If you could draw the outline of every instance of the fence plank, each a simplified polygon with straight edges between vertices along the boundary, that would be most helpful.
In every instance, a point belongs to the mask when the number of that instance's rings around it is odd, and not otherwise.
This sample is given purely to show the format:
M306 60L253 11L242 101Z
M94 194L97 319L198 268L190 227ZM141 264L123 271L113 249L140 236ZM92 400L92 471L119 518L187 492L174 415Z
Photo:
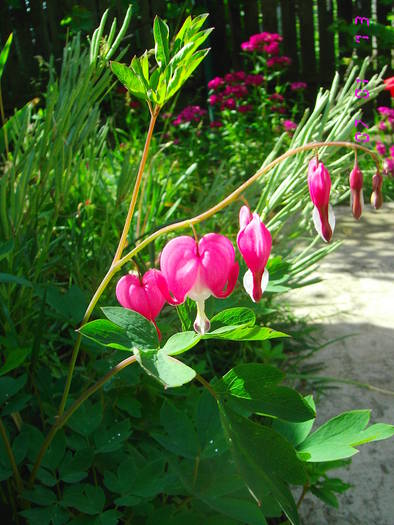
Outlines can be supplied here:
M277 33L278 29L277 13L276 10L277 2L274 0L262 0L261 6L263 17L263 30L265 31Z
M334 37L334 33L328 29L333 23L333 18L332 3L327 4L326 0L318 0L318 16L320 52L319 67L319 78L321 82L326 83L331 81L333 77L335 69L335 58Z
M295 18L294 4L293 0L281 0L281 11L283 34L283 46L285 54L292 59L292 64L289 69L290 73L292 73L295 79L295 72L299 75L300 67L297 49L296 16Z
M340 19L350 27L353 23L353 11L352 0L337 0L338 12L338 19ZM350 35L345 31L339 30L339 49L340 57L345 56L351 56L353 45L353 41Z
M228 72L231 67L231 54L228 49L228 44L226 32L226 14L223 0L206 0L204 7L205 7L210 14L208 21L207 27L215 27L209 38L209 46L211 49L207 59L211 61L210 68L213 72L208 76L212 77L216 75L220 75Z
M243 37L245 41L252 35L259 32L259 13L258 4L257 0L244 0L244 33Z
M313 12L313 0L297 0L298 13L300 24L301 55L302 59L302 71L304 78L307 74L311 81L316 80L316 64L314 35Z

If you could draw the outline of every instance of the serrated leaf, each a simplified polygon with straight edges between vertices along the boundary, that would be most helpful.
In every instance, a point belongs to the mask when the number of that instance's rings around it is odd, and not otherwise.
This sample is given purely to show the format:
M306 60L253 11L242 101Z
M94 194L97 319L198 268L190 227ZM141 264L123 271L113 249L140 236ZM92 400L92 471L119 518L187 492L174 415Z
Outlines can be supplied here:
M111 68L113 72L119 80L130 92L132 94L138 98L146 101L146 91L145 86L142 80L134 71L124 64L113 61L111 63Z
M79 330L83 335L91 339L104 346L127 351L132 352L132 342L127 335L125 330L109 320L103 319L99 319L90 322L82 326Z
M376 424L366 428L370 418L370 410L356 410L343 413L329 420L310 435L298 446L298 452L309 455L307 461L312 462L323 462L351 457L359 451L354 447L368 442L386 439L394 435L394 426L382 423Z
M162 69L166 66L169 61L169 29L166 23L160 18L157 15L154 20L153 29L153 34L155 42L155 55L158 66Z

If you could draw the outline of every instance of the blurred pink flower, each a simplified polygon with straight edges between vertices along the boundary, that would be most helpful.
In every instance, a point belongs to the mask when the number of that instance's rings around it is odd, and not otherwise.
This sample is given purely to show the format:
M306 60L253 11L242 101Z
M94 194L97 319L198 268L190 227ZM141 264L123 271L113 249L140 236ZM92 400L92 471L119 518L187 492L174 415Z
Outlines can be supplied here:
M376 141L376 150L380 156L381 154L382 156L386 154L386 147L382 142L378 141L377 143Z
M267 62L267 67L283 66L287 66L291 64L291 60L288 56L283 56L279 57L275 56L273 57L268 59Z
M258 74L248 74L246 77L245 81L246 85L253 85L257 86L262 84L264 80L264 78L262 75Z
M286 131L291 131L296 129L297 128L297 124L294 122L290 120L284 120L283 123L283 127L284 127Z
M253 106L250 104L244 104L237 107L237 111L241 113L245 113L253 110Z
M394 159L393 157L389 157L383 160L383 173L387 176L394 177Z
M208 88L211 89L215 90L217 89L225 83L221 77L215 77L215 78L209 81L208 84Z
M378 172L377 172L373 175L372 180L372 187L371 202L372 206L376 209L380 209L383 203L382 189L383 179L382 175Z
M220 121L214 121L210 122L209 126L212 128L218 128L223 127L223 123Z
M387 126L386 122L382 121L380 121L378 127L379 130L385 132L383 131L387 131Z
M220 106L222 110L225 109L235 109L236 107L236 103L234 98L228 98L222 102L221 106Z
M307 88L307 84L304 82L294 82L290 84L290 89L293 91L302 90L306 88Z

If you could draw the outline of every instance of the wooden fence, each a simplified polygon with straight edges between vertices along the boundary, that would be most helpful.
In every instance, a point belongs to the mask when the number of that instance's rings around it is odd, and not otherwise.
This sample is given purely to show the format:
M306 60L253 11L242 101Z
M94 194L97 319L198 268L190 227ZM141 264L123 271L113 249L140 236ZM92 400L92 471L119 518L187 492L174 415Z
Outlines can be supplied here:
M166 18L174 29L188 13L210 12L209 24L215 28L210 39L211 52L204 71L207 77L242 67L243 59L240 53L240 44L253 34L262 31L277 32L283 35L283 51L293 60L289 72L289 79L306 81L312 86L329 83L343 56L350 56L352 52L352 37L345 30L352 25L355 15L363 16L385 25L391 9L390 0L192 0L167 2L163 0L131 0L136 10L126 40L134 54L152 46L151 26L155 13ZM73 23L78 25L87 35L96 27L104 10L110 6L112 15L122 20L129 0L81 0L77 3L71 0L3 0L0 4L0 43L4 43L10 32L14 32L14 42L3 80L3 95L8 112L37 95L40 89L39 55L46 60L53 54L59 66L67 32L67 18L71 16ZM387 48L381 50L379 40L373 41L375 54L386 56L386 63L390 58ZM360 55L372 52L370 47L365 51L360 47L358 51ZM336 25L336 30L329 29Z

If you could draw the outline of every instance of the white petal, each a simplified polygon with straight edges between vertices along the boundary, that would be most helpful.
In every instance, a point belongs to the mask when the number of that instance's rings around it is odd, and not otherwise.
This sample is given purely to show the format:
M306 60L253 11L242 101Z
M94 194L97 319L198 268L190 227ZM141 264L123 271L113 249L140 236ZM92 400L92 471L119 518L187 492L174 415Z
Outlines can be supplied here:
M334 233L335 225L335 216L333 208L329 203L328 212L328 221L332 231L332 233Z
M312 216L315 228L317 232L325 242L328 242L324 238L322 234L322 226L319 212L316 206L314 206L312 214ZM335 224L335 215L333 209L333 208L329 203L328 210L328 221L332 231L332 233L334 232Z
M250 269L244 275L243 280L243 284L246 291L251 298L253 302L255 302L253 296L253 275ZM269 273L267 269L265 269L263 273L262 279L261 282L261 292L263 293L265 290L268 284L269 278Z
M197 310L197 315L194 324L194 328L196 332L202 335L209 331L210 327L210 322L205 313L205 301L203 300L198 300L197 302L196 300Z

